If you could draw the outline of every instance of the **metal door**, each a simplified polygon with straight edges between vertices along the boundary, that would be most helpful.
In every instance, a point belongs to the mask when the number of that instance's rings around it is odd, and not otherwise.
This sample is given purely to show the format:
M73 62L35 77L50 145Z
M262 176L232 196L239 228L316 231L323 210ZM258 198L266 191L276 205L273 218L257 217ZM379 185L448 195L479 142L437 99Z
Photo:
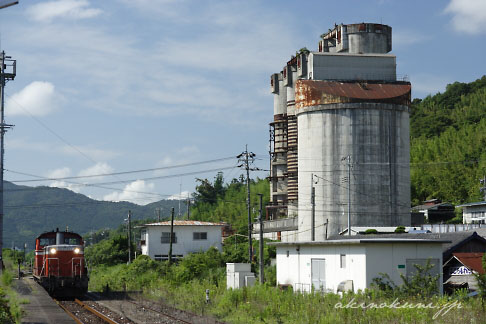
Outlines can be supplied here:
M325 281L325 259L311 259L311 269L312 287L316 290L323 290L326 288Z

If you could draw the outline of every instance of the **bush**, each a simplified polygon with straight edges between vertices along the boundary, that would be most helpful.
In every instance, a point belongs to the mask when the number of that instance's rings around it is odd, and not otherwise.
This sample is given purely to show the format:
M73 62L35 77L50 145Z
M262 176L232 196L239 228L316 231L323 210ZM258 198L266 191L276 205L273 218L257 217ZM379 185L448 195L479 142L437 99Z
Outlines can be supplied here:
M378 231L375 229L367 229L364 233L365 235L372 234L378 234Z
M397 233L405 233L406 231L405 232L405 227L403 226L398 226L395 230L394 232Z
M415 275L409 278L408 278L402 273L399 274L404 284L397 286L391 279L388 274L380 273L380 277L374 278L371 286L376 289L382 291L389 296L414 297L418 296L425 297L430 297L439 293L439 289L438 282L441 274L431 275L430 272L434 266L429 259L424 266L413 264L417 271Z

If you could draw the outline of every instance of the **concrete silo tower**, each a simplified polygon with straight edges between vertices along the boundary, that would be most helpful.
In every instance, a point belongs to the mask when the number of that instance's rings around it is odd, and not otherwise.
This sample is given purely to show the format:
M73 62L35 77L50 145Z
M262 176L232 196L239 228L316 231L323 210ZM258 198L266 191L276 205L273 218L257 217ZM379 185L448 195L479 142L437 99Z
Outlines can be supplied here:
M410 224L409 120L409 108L411 96L411 86L409 82L396 80L396 57L388 53L392 47L391 27L382 24L362 23L347 25L337 25L327 33L322 35L316 52L303 52L288 62L281 73L272 75L272 88L275 95L274 121L271 125L271 195L273 204L268 210L269 219L288 219L276 227L282 240L297 241L323 240L348 228L348 214L353 226L394 226ZM315 191L315 206L311 201Z

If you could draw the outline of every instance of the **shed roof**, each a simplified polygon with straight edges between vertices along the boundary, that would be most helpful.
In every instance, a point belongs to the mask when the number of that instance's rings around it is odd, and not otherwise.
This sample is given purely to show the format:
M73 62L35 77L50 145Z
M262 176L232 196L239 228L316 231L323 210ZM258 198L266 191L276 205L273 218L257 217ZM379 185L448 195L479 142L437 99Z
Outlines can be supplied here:
M480 202L473 202L460 205L455 206L457 207L464 207L477 206L486 205L486 201L482 201Z
M228 225L225 223L219 223L209 222L190 220L175 220L174 222L174 226L223 226ZM149 226L170 226L172 222L168 221L163 221L165 222L160 222L144 224L142 227Z
M371 239L375 238L390 239L394 238L397 239L411 239L434 240L442 240L447 241L443 246L444 259L448 259L455 249L457 247L468 242L473 239L482 241L486 243L486 240L475 232L467 231L463 231L459 232L439 233L417 233L387 234L383 234L373 235L375 234L363 235L345 236L335 235L330 237L331 240L340 239L348 240L357 239Z
M348 239L335 239L323 241L317 241L295 242L272 242L267 244L279 246L312 245L355 245L360 244L393 243L435 243L439 244L446 243L450 243L450 241L442 239L437 239L399 238L362 238L356 239L354 235L354 238Z

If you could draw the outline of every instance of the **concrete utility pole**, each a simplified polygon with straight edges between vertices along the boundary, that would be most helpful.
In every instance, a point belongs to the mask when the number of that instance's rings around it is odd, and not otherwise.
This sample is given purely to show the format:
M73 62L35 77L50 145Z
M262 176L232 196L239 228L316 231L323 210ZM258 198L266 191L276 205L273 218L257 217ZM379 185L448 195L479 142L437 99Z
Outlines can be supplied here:
M131 212L129 209L128 214L128 263L131 263L132 261L132 254L131 237Z
M250 180L249 171L257 169L250 169L249 164L254 162L255 153L249 152L248 153L247 144L244 152L237 156L240 162L244 162L238 167L244 167L246 170L247 194L247 200L248 222L248 230L249 252L249 263L251 263L253 258L252 239L252 225L251 212L250 189ZM251 158L251 162L249 161Z
M314 180L314 176L312 172L311 174L311 204L312 208L311 225L311 241L315 241L315 193Z
M3 229L4 207L4 201L3 197L4 191L3 185L4 179L4 136L6 131L14 125L5 124L4 111L4 90L6 82L15 78L16 74L16 61L11 59L11 57L5 55L3 50L0 55L0 98L1 96L0 105L0 138L1 136L0 145L0 274L3 273L4 264L3 263ZM19 1L7 0L0 0L0 9L1 9L18 4ZM9 67L9 71L5 70Z
M263 247L264 249L263 243L264 245L263 236L263 224L262 207L263 209L262 199L263 195L262 194L258 194L259 198L259 227L260 225L259 233L259 257L260 255L259 262L259 269L260 277L259 275L260 284L264 284L264 254Z
M190 210L191 202L189 198L187 200L187 220L190 220Z
M3 257L2 253L3 243L3 229L4 207L4 149L5 145L4 140L4 136L7 130L14 126L5 123L5 111L4 107L5 97L5 85L7 81L14 80L16 73L16 61L12 60L10 56L6 56L4 50L0 54L0 97L1 95L0 104L0 274L3 269Z
M484 194L484 201L486 201L486 176L483 175L483 178L479 180L482 186L480 188L480 192Z
M351 236L351 217L350 213L351 203L350 198L351 180L351 157L349 154L346 159L347 159L348 171L348 216L348 236Z
M155 211L157 218L158 222L162 221L161 220L160 214L161 212L161 208L156 208Z
M169 243L169 247L168 260L170 266L172 263L172 251L173 237L173 233L174 215L174 207L172 207L171 210L171 223L170 230Z

